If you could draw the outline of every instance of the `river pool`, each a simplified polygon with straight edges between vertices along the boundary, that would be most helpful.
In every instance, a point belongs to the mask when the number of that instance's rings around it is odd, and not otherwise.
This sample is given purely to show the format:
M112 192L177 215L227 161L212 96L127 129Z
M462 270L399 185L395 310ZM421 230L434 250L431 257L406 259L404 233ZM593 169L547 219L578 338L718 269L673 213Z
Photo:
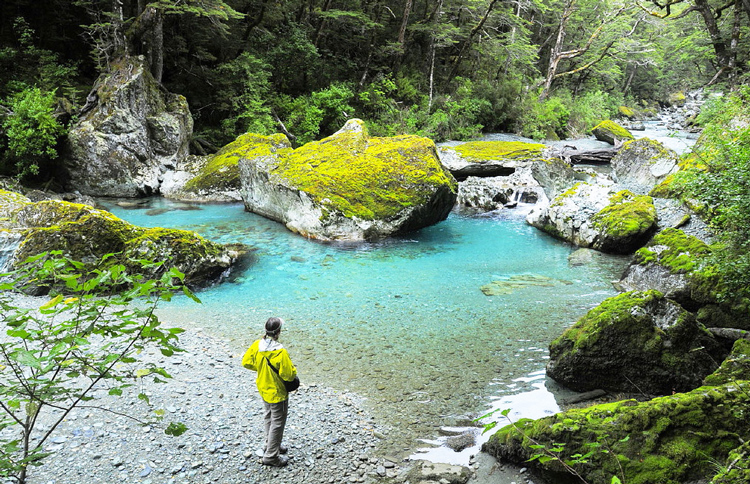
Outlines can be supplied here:
M341 245L317 243L291 233L280 224L244 211L242 204L202 205L177 203L157 198L135 208L122 208L112 201L103 202L114 214L136 225L189 229L220 243L240 242L253 247L253 263L226 282L198 292L202 305L181 298L161 307L160 318L185 327L198 327L231 340L239 353L261 334L263 323L271 314L287 320L282 340L288 348L304 383L316 383L361 394L378 420L389 428L380 452L464 464L477 447L459 453L427 444L440 444L439 428L467 426L472 418L498 407L511 408L513 418L542 416L559 410L544 374L549 342L588 310L616 292L610 283L620 275L627 259L591 252L583 265L568 260L575 248L526 225L523 208L478 215L452 213L446 221L412 234L375 243Z

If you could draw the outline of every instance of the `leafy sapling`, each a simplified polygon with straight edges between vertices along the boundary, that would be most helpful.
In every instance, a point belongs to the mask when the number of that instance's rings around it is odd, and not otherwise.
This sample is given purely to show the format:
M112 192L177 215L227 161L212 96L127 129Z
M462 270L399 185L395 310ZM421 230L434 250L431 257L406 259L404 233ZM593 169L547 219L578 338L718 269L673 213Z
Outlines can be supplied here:
M185 275L173 268L164 271L160 278L148 280L136 273L129 273L123 265L111 263L111 253L92 266L68 259L58 251L31 257L15 271L0 276L0 307L4 332L0 337L0 477L8 477L21 484L26 481L29 466L38 465L48 454L43 447L54 431L75 408L108 409L92 404L95 394L104 391L113 396L123 395L125 390L145 378L162 383L171 377L165 369L154 364L139 361L138 354L148 347L156 349L168 357L181 350L177 345L182 328L163 328L154 311L160 302L170 300L179 290L195 301L200 302L182 283ZM18 292L46 293L40 305L19 304ZM173 423L165 431L171 435L179 435L186 430L185 424ZM137 261L140 267L151 266L153 262ZM147 396L141 391L137 398L148 402ZM158 413L150 418L152 422L160 418ZM147 423L138 418L125 415L141 423Z

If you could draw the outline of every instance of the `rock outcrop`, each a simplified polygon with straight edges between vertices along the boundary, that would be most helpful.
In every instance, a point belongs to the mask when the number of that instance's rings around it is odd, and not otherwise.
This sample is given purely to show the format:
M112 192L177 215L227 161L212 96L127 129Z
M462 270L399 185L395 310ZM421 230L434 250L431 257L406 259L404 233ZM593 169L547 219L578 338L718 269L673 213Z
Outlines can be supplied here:
M171 170L188 155L188 144L192 131L193 123L186 99L182 96L164 92L150 74L142 57L123 59L112 72L102 75L96 84L96 105L85 114L70 128L64 165L69 185L84 194L94 196L138 197L159 193L163 174Z
M512 174L520 167L527 165L529 161L543 157L545 145L541 144L516 141L477 141L464 143L453 147L442 146L437 150L441 163L449 170L456 180L461 181L471 176L476 177L488 177L507 176Z
M353 241L372 240L419 229L446 219L455 202L457 187L455 180L439 163L434 143L426 138L411 136L388 138L369 137L362 120L350 120L340 131L320 141L309 143L295 150L271 143L264 154L254 153L239 160L242 187L241 193L246 209L285 224L292 231L307 237L323 241Z
M645 244L651 236L657 221L656 211L651 197L635 195L627 190L618 190L617 186L611 183L588 183L582 182L557 197L547 206L532 210L527 217L527 221L532 225L553 235L581 247L591 248L605 252L619 254L631 253Z
M616 145L625 141L634 139L633 135L628 130L611 120L605 120L592 129L592 133L598 140L606 142L613 145Z
M747 363L750 352L750 341L740 340L735 343L731 355L719 369L705 381L705 385L688 392L664 396L643 402L627 400L570 410L537 420L524 419L498 430L482 448L491 455L526 466L530 465L550 476L549 482L566 482L570 476L557 459L530 459L541 453L539 445L545 448L562 448L558 455L562 461L569 461L573 456L587 455L586 462L574 465L582 480L592 484L610 484L614 475L622 481L647 483L708 482L727 484L745 483L750 475L750 460L747 443L750 439L750 428L747 424L747 415L750 411L750 375ZM606 447L606 453L591 446L597 442Z
M626 142L610 162L613 169L613 178L619 184L638 194L647 195L653 187L660 183L669 175L678 170L678 155L658 142L647 138Z
M550 361L547 366L547 374L559 382L576 391L588 391L600 388L612 392L635 392L653 394L667 394L677 391L688 391L700 386L703 379L714 371L725 355L716 339L687 311L657 291L624 293L606 300L587 314L550 344Z
M55 200L48 200L35 203L17 193L0 191L0 210L4 215L0 222L0 238L5 241L7 267L13 268L31 256L47 251L60 250L66 257L88 264L96 264L105 254L117 254L108 261L123 264L130 268L132 260L143 259L166 262L165 266L175 267L185 274L185 282L190 285L199 286L219 279L242 254L244 250L238 246L225 246L208 241L195 233L182 230L137 227L126 222L105 211L96 209L90 206ZM168 267L153 267L154 273L145 275L155 278ZM141 272L140 265L132 265Z

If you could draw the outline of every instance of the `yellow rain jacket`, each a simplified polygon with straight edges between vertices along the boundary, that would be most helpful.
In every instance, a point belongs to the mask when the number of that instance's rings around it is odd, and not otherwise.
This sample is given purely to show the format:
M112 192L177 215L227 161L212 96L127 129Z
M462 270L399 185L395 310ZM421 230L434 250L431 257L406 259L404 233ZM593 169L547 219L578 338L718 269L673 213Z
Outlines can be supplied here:
M290 358L287 351L279 342L269 338L263 338L254 342L246 352L242 360L242 365L246 368L257 372L256 385L263 400L269 403L277 403L288 399L288 394L281 379L292 381L297 376L297 371ZM279 376L270 368L267 359L279 371Z

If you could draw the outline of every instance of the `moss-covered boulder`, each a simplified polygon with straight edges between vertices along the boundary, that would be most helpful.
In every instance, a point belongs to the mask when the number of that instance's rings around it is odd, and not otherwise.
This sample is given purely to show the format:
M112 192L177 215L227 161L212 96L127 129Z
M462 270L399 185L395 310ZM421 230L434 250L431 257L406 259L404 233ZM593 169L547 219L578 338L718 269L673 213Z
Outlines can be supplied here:
M193 123L186 99L182 96L164 92L149 72L142 57L127 57L111 65L115 68L97 80L94 93L89 98L97 100L70 129L64 163L69 189L93 196L110 196L135 197L159 193L163 174L188 155L188 146L192 131Z
M559 460L550 457L537 446L554 450L552 454L567 462L580 459L573 456L587 456L584 463L572 465L588 484L610 484L614 475L629 484L682 484L690 482L705 482L716 474L716 463L728 462L730 453L740 457L739 446L750 438L750 428L747 424L747 417L750 412L750 382L746 379L732 384L700 387L690 392L660 397L644 402L630 400L598 405L583 409L575 409L537 420L520 420L497 431L484 446L483 450L500 459L533 466L549 476L549 481L562 484L582 482L564 469ZM529 463L527 459L540 454L547 456ZM736 484L748 481L732 480L726 482ZM740 465L747 466L747 460L739 459Z
M279 150L291 148L291 144L285 135L279 134L264 136L252 133L245 133L213 155L200 157L190 157L180 165L180 170L165 176L170 178L172 183L166 182L162 184L162 195L168 198L186 201L213 202L230 202L243 200L240 193L241 188L239 162L240 158L251 158L268 155Z
M618 287L625 291L655 289L661 292L667 297L675 300L685 306L694 308L701 303L696 300L706 300L703 291L706 286L705 275L701 270L705 258L711 251L708 245L695 237L675 228L667 228L654 236L645 247L639 249L618 283Z
M550 344L550 360L547 366L547 375L576 391L600 389L615 392L640 392L652 394L664 394L692 389L700 385L703 379L715 370L724 355L721 346L707 330L689 313L657 291L625 293L606 300L589 312Z
M684 92L678 92L670 93L667 100L667 104L673 107L681 107L685 105L687 100Z
M350 120L340 131L320 141L309 143L295 150L284 148L264 154L241 158L239 162L242 187L241 193L246 209L283 223L291 230L304 236L325 241L350 241L371 240L411 231L439 222L447 217L456 200L457 183L439 162L434 144L430 139L414 136L402 136L390 138L370 137L361 120Z
M750 482L750 442L746 442L731 452L720 469L719 473L714 476L711 480L711 484L746 484Z
M635 119L637 118L637 114L632 108L625 106L619 106L618 109L618 113L622 116L628 119Z
M592 129L592 134L599 140L614 145L625 141L634 139L633 135L625 128L610 120L604 120Z
M479 177L488 177L507 176L513 174L518 167L526 165L530 161L542 158L545 148L544 144L515 141L473 141L454 146L442 146L437 150L441 162L457 180L461 181L470 176Z
M530 224L555 236L581 247L591 248L605 252L620 254L631 253L645 244L655 229L657 220L656 211L651 197L634 194L627 190L620 190L612 184L600 184L578 183L570 189L558 196L547 206L531 212L526 219Z
M645 195L649 193L656 185L660 183L669 175L678 171L678 155L673 151L665 147L659 142L645 138L626 142L613 158L610 163L613 169L613 175L618 184L626 187L636 193Z
M65 256L89 264L97 263L105 254L116 253L110 263L122 263L129 267L140 268L140 265L132 264L129 260L142 259L157 261L166 261L166 266L176 267L185 274L185 282L191 285L199 285L216 280L229 269L242 252L239 246L225 246L211 242L192 232L182 230L137 227L126 222L105 211L95 209L90 206L55 200L50 200L34 203L16 194L0 191L0 213L6 214L0 221L0 233L13 242L13 248L6 254L10 269L29 257L46 251L61 250ZM153 277L166 268L154 268L156 273L148 275Z

